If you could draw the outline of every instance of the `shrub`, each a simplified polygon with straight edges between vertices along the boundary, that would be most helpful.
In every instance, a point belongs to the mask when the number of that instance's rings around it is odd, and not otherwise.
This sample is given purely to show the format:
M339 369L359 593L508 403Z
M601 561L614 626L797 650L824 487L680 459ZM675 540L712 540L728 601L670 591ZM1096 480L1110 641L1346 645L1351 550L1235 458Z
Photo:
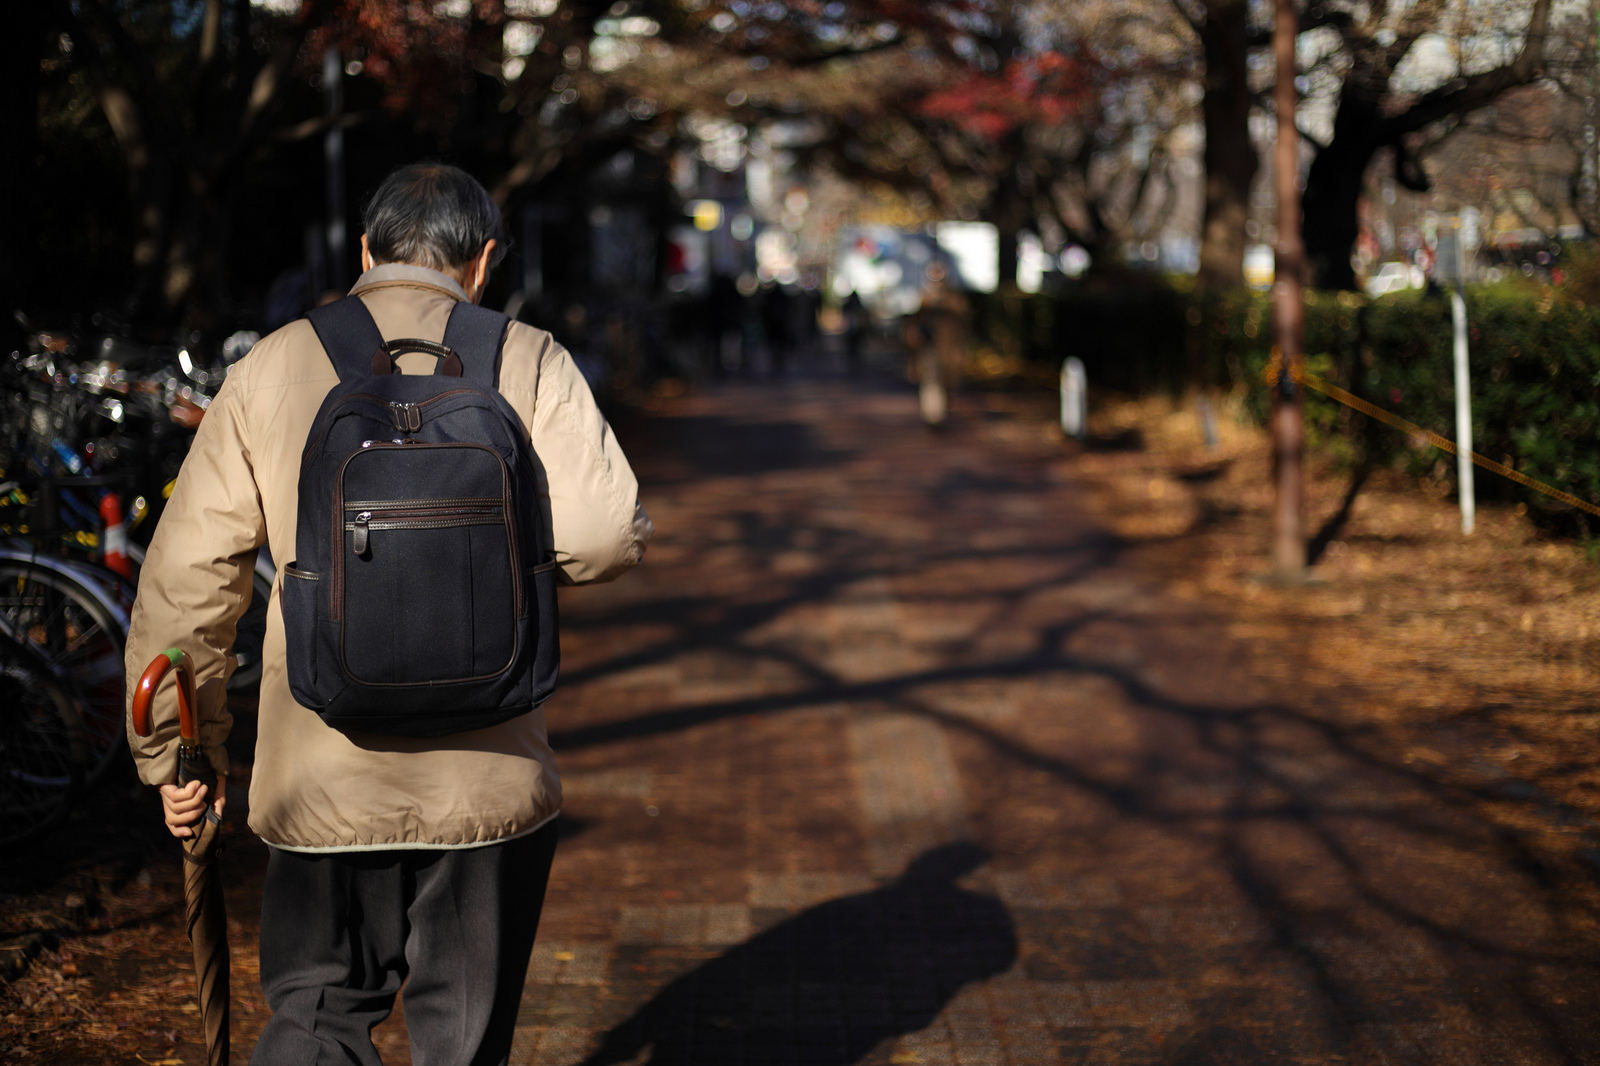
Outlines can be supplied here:
M1083 360L1092 384L1134 394L1219 386L1242 390L1248 414L1264 422L1272 398L1263 378L1270 359L1273 332L1270 295L1247 290L1190 294L1174 287L1146 284L1105 291L1083 286L1046 296L1008 295L974 299L974 335L1001 352L1056 366L1070 354ZM1599 280L1564 291L1525 284L1486 286L1467 290L1474 449L1516 470L1600 504L1600 284ZM1372 300L1354 293L1307 292L1305 307L1307 369L1428 430L1455 439L1453 333L1448 295L1409 290ZM1306 407L1308 444L1351 463L1364 461L1421 474L1449 458L1308 389ZM1524 500L1545 524L1587 534L1600 523L1564 504L1485 472L1477 480L1483 497ZM1596 288L1596 301L1579 298L1590 287Z
M1186 381L1184 364L1172 356L1183 351L1185 340L1185 296L1168 285L1144 283L1105 288L1078 286L1043 298L1019 293L971 294L974 337L1005 356L1020 356L1028 361L1058 364L1071 355L1081 358L1091 379L1102 387L1133 393L1180 390Z

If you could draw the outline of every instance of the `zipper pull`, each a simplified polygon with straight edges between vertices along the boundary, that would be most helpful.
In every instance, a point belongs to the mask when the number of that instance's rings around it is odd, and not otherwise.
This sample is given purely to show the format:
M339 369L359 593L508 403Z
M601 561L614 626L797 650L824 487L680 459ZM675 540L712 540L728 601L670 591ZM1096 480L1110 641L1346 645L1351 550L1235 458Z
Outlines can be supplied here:
M365 556L369 548L369 523L373 513L369 511L363 511L357 515L354 522L352 544L354 553L358 556Z
M414 432L420 429L421 423L420 405L398 402L390 402L391 412L396 429Z

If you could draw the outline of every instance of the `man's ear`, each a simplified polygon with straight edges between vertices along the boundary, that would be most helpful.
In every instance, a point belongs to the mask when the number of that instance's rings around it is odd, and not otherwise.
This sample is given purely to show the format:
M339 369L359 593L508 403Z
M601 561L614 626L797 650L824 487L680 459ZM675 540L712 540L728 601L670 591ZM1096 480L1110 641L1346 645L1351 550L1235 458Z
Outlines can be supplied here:
M369 247L367 234L363 233L360 240L361 250L361 261L363 272L372 269L374 262Z
M471 294L474 302L478 302L481 298L488 280L493 253L498 244L494 239L489 239L475 261L473 273L473 290Z

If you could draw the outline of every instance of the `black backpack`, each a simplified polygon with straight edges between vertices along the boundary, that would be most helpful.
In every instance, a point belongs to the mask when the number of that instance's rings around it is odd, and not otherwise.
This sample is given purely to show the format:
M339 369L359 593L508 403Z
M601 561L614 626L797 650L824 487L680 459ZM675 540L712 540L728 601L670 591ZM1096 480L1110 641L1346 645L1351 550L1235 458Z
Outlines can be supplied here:
M282 599L290 686L295 699L341 730L412 737L439 736L490 726L527 712L551 694L559 665L554 564L542 542L535 459L518 416L496 388L508 317L464 301L453 308L442 343L412 339L384 341L362 301L351 296L307 314L340 379L316 414L301 461L295 560L284 568ZM438 357L434 375L401 375L393 357L414 350Z

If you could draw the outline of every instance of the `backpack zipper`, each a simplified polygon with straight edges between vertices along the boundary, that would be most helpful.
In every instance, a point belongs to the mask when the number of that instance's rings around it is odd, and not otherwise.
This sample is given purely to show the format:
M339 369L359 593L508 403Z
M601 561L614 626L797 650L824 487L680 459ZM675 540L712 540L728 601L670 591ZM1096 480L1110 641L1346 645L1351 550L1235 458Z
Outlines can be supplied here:
M419 431L421 427L421 404L391 402L387 405L391 408L391 414L396 430L414 432Z
M499 466L502 479L501 504L510 498L509 469L504 458L492 448L481 444L458 442L437 443L372 441L363 443L361 448L347 456L340 465L333 487L332 515L343 516L346 512L343 488L348 465L355 457L380 448L470 448L484 450L494 457ZM330 521L332 537L332 550L330 560L330 620L342 623L344 591L343 573L344 533L348 526L342 520ZM508 551L513 575L513 617L520 617L522 609L523 583L520 579L521 569L519 540L514 515L505 507L502 521L507 531ZM475 390L462 389L453 392L470 392Z
M346 501L344 505L345 511L379 511L406 510L420 507L435 508L476 507L498 507L503 505L503 500L499 497L460 497L458 498L432 498L424 500L411 499L361 500Z
M355 555L364 556L369 549L369 530L445 528L474 525L499 525L504 523L503 509L497 500L493 507L439 507L423 505L385 510L363 510L344 525L345 530L353 532L352 547Z

